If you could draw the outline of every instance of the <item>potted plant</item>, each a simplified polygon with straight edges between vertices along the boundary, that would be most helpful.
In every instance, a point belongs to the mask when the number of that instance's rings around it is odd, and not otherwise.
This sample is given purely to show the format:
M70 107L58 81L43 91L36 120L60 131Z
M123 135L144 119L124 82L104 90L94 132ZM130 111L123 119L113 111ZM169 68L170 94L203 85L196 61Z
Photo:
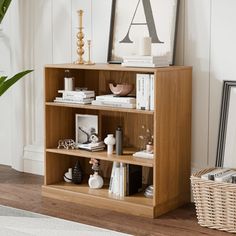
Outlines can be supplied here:
M33 71L31 70L27 70L22 72L21 72L8 79L8 77L6 76L1 76L0 74L0 96L15 83L24 76L29 73ZM11 0L0 0L0 25L4 17L11 2Z

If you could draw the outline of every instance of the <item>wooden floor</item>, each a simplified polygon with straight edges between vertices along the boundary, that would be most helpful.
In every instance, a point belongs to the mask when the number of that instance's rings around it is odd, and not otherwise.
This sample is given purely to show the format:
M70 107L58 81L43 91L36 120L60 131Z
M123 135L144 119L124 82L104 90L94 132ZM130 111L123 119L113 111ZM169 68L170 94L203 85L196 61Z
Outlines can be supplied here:
M106 210L96 209L96 201L93 206L89 207L81 205L77 205L66 202L49 199L41 196L41 186L43 182L43 177L35 175L18 172L6 166L0 165L0 204L27 210L48 215L86 224L109 229L136 235L176 235L174 236L212 235L216 236L221 235L228 235L230 234L204 228L198 225L195 214L194 206L190 205L183 207L156 219L151 219L127 215Z

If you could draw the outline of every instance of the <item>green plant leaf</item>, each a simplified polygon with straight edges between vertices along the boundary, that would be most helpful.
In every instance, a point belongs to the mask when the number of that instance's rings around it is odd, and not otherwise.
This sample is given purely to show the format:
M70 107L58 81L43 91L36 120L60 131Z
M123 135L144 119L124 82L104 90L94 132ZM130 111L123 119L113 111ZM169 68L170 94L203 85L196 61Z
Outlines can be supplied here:
M24 76L29 73L33 71L34 70L28 70L21 72L15 75L11 78L7 80L6 80L1 84L0 85L0 96L15 83ZM5 77L0 77L3 78Z
M1 23L4 17L11 2L11 0L0 0L0 23Z
M7 79L7 76L1 76L0 79L0 86L1 86L3 82Z

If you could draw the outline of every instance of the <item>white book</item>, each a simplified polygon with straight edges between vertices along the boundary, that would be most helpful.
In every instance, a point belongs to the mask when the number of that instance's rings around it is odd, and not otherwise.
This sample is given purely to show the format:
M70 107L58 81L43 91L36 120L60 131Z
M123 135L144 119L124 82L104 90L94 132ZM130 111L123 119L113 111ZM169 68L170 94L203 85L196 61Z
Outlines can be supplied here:
M125 196L125 188L126 184L125 180L126 164L124 163L120 163L120 196L123 197Z
M62 100L68 101L83 102L90 102L95 99L93 98L86 98L78 97L70 98L56 97L55 100L60 101L64 101Z
M220 175L230 170L231 169L226 168L228 169L216 169L205 174L201 175L201 179L206 180L214 180L216 175Z
M115 178L114 187L113 193L117 195L120 195L120 185L119 187L120 183L120 163L117 163L116 161L115 170L115 176L114 180Z
M154 98L155 100L154 95L154 85L155 83L154 78L154 74L151 74L150 77L150 110L154 110Z
M145 86L144 90L145 94L145 110L150 110L150 75L146 75L148 76L145 76Z
M109 101L122 103L135 104L136 102L136 98L134 97L126 97L128 96L120 97L114 95L114 94L110 94L108 95L104 95L96 96L96 100L99 101L106 101L110 102Z
M136 77L136 87L137 85L136 94L137 92L136 96L137 102L136 108L139 109L143 110L147 110L149 109L148 106L149 102L147 100L149 95L149 91L147 91L147 87L149 82L146 80L149 80L149 74L137 74Z
M232 170L228 170L230 171L227 171L221 174L218 174L216 175L214 180L217 182L233 182L231 181L232 179L232 175L235 174L236 174L236 171Z
M115 170L116 162L113 162L112 170L110 180L109 187L109 191L108 189L109 193L113 193L114 184Z
M132 109L136 108L136 104L121 103L117 102L107 101L103 101L93 100L92 103L92 105L105 106L113 107L122 108L128 108Z
M127 67L145 67L149 68L162 67L168 67L169 65L169 63L168 62L158 63L154 64L156 63L145 63L141 62L143 63L139 62L124 62L120 65Z
M90 90L80 91L72 91L58 90L58 93L61 93L63 98L65 99L72 98L88 98L95 97L95 92Z
M165 56L139 56L136 55L132 56L125 56L123 57L123 61L139 61L137 62L141 61L148 62L146 61L151 62L154 63L152 62L164 61L168 61L168 58Z
M54 101L54 102L59 103L63 103L78 104L84 104L82 105L87 104L91 104L92 100L94 99L91 99L91 101L78 101L66 100L61 98L57 99L59 98L57 96L55 100Z
M134 153L133 156L138 158L153 159L154 155L153 153L150 153L145 150L141 151L139 151Z

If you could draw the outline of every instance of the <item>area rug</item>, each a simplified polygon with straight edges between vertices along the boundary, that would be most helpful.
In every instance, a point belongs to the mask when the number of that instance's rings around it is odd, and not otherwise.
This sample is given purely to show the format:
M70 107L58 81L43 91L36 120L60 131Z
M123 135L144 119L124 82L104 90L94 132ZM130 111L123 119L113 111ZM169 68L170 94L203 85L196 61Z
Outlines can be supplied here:
M18 209L4 206L0 206L0 235L3 236L65 236L101 236L126 236L129 234L125 234L114 231L104 229L83 224L69 221L44 215Z

